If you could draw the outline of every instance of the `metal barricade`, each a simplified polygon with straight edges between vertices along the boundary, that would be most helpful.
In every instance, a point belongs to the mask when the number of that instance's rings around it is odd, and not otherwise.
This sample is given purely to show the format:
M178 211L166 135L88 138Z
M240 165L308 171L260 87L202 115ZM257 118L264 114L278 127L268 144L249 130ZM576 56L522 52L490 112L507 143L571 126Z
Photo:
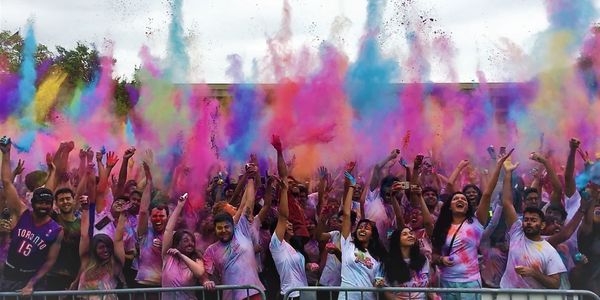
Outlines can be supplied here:
M213 290L208 290L201 286L182 287L170 288L140 288L107 290L80 290L58 291L34 291L32 295L28 296L23 296L19 293L15 292L0 292L0 300L17 299L55 299L74 300L79 299L100 300L119 299L136 300L141 299L146 300L159 299L159 295L166 295L170 299L180 299L183 292L191 293L196 295L198 300L229 300L222 297L222 292L227 291L235 291L244 290L249 298L251 294L258 294L250 291L257 291L262 300L267 300L264 291L253 285L219 285Z
M404 288L395 287L375 288L363 288L329 287L322 286L314 287L299 287L288 290L284 296L284 300L289 300L297 297L292 297L291 294L299 294L300 300L310 300L314 299L323 300L337 300L338 293L341 299L380 300L386 300L385 293L392 293L401 295L395 299L427 299L426 294L435 294L443 297L443 295L454 296L454 299L460 299L471 298L485 300L552 300L556 299L567 300L600 300L599 296L590 291L584 290L561 290L539 289L497 289L479 288L475 289L469 288Z

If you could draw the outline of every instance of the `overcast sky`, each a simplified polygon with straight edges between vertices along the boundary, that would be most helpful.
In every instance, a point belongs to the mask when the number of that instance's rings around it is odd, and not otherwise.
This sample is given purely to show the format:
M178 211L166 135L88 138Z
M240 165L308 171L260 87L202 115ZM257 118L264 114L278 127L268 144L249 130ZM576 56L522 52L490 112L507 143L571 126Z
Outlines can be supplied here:
M93 43L101 47L106 39L114 41L114 55L117 60L115 75L130 74L136 65L140 64L138 53L142 45L148 45L155 56L164 56L169 22L169 2L165 0L112 0L90 1L60 0L0 0L0 29L13 31L24 28L28 19L34 19L37 40L51 47L58 45L72 47L78 40ZM435 19L431 30L441 30L451 38L457 50L455 69L461 82L476 80L476 71L480 69L485 72L489 80L500 80L521 79L522 72L506 66L507 57L500 52L511 44L529 54L536 36L548 26L543 0L414 0L409 2L418 7L413 11L422 12ZM266 40L278 31L281 21L283 1L269 0L195 0L184 2L183 10L186 33L190 36L190 52L194 71L188 80L215 83L232 81L225 73L228 66L227 55L237 53L243 58L248 70L251 59L264 57L267 52ZM293 44L296 50L305 44L316 50L323 39L327 38L335 16L344 16L351 21L350 28L344 34L344 50L352 60L356 55L366 16L366 0L290 0L292 19ZM388 1L385 16L387 30L399 27L397 20L398 6L403 1ZM434 62L430 79L434 81L449 81L448 76ZM386 49L391 52L405 44L402 36L393 36Z

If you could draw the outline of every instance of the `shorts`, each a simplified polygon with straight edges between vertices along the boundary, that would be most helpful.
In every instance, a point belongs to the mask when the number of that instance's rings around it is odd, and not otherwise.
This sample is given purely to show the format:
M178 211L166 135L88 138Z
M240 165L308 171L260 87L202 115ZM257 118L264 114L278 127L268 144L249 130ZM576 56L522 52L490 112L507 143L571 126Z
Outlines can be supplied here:
M459 288L480 289L482 286L480 280L473 281L467 282L452 282L441 279L440 284L442 288ZM481 295L477 293L450 293L440 292L439 295L443 300L481 300Z

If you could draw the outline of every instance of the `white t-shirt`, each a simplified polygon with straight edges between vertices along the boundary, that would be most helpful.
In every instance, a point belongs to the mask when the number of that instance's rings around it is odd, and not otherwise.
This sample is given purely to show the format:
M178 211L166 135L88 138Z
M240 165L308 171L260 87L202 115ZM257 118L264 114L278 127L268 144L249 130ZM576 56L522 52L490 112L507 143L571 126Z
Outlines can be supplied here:
M393 282L391 283L386 283L387 286L394 287L421 288L426 288L429 284L429 260L426 260L423 266L420 271L416 272L414 270L410 270L410 280L406 282L402 283ZM427 298L425 293L411 292L393 292L395 299L399 300L403 300L414 299L416 300L421 299L423 300ZM410 259L404 259L408 266L409 262L410 264Z
M467 218L461 228L460 224L452 224L447 234L445 243L442 248L442 255L445 256L449 248L455 233L456 235L454 242L451 248L450 256L454 261L454 265L450 267L440 267L440 279L451 282L465 282L480 281L480 270L478 260L478 250L483 232L484 228L477 218L473 217L473 223L469 223Z
M565 209L567 213L567 217L564 224L566 224L573 218L579 209L582 199L580 194L577 189L574 194L570 197L565 197ZM579 252L578 247L578 236L577 232L579 231L580 223L574 233L565 243L568 247L571 254Z
M327 286L340 286L341 282L341 263L337 257L333 254L328 253L325 265L322 272L319 282L320 285ZM339 248L341 248L340 239L341 235L339 231L329 231L330 238L329 242L333 243Z
M347 238L341 237L342 260L341 265L341 287L373 287L376 278L383 278L381 263L375 259L369 252L363 252L356 248L355 244L352 241L352 237L351 235ZM346 297L346 293L340 293L338 299L343 300L347 299L352 300L361 300L361 292L348 292ZM371 300L375 299L375 295L372 293L363 293L363 299L367 300Z
M516 273L515 266L525 266L535 268L546 275L552 275L566 272L566 269L558 253L546 240L537 241L533 241L525 237L521 220L517 220L508 231L510 238L510 244L506 269L500 283L500 288L515 288L544 289L545 287L534 279L530 277L524 277Z
M105 234L109 236L114 241L116 229L115 219L113 217L110 211L110 207L108 205L103 211L99 213L95 213L93 232L94 236L98 234ZM123 238L124 242L124 247L126 252L135 250L136 236L135 229L130 226L128 221L125 224L125 229ZM107 223L105 222L102 222L107 224L98 230L99 225L98 224L103 221L107 217L111 221Z
M301 253L297 251L285 240L280 241L275 233L272 236L269 247L278 272L280 276L281 294L283 295L293 288L308 286L305 268L305 258ZM298 292L292 292L289 297L299 297L300 293Z

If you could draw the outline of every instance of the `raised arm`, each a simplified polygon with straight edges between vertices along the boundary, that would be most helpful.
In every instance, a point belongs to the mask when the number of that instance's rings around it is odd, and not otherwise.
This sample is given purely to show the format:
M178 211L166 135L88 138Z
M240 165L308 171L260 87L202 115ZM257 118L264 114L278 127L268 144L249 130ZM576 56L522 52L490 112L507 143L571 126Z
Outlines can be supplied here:
M6 201L7 206L15 216L20 217L23 212L27 209L24 203L20 200L16 189L14 185L10 163L11 163L11 146L12 144L10 138L4 137L0 140L0 150L2 153L1 178L3 184Z
M260 222L263 223L268 213L271 209L273 197L274 187L273 185L275 181L274 177L270 176L269 176L266 183L264 197L263 195L264 204L258 214L257 217Z
M79 253L81 260L82 268L86 268L89 257L90 231L89 198L80 196L79 201L81 205L82 210L80 224L80 234Z
M172 247L172 243L174 232L175 227L185 204L188 198L188 194L186 193L179 197L177 205L170 216L166 225L165 230L163 234L162 245L162 249L161 253L163 258L167 255L167 251Z
M557 206L564 207L561 200L562 199L563 191L562 186L558 177L552 165L548 160L548 159L536 153L532 153L530 158L533 160L538 162L544 165L548 174L553 190L551 196L550 203Z
M386 164L392 160L396 159L400 153L400 149L394 149L388 156L374 166L372 175L369 186L369 191L373 191L378 187L382 177L382 170Z
M486 224L488 220L489 216L489 212L492 194L497 184L499 176L504 164L510 156L514 151L512 148L508 153L504 155L499 159L493 172L490 177L490 180L485 189L482 195L481 201L475 214L481 224Z
M96 202L96 212L99 213L105 209L106 205L106 197L108 189L110 173L118 161L119 160L118 156L113 153L115 152L107 152L107 158L106 167L103 172L99 173L100 174L100 178L97 189ZM101 159L99 162L99 170L100 169Z
M137 232L137 236L145 236L147 232L148 224L148 220L149 208L151 199L151 195L153 187L153 181L152 176L149 165L145 162L143 162L143 167L146 179L146 185L142 194L140 204L140 208L138 216Z
M566 167L564 175L565 179L565 193L566 197L572 197L576 190L575 177L574 179L575 160L576 152L580 145L580 141L575 138L571 138L569 142L569 152L567 160Z
M395 216L396 222L396 227L397 229L402 228L405 224L404 215L404 211L400 206L399 202L401 201L403 193L402 184L399 182L395 182L392 186L392 190L394 194L393 193L392 205Z
M414 197L415 201L419 206L422 214L424 227L428 236L432 237L435 222L428 208L422 195L422 188L417 185L411 185L411 197Z
M519 163L514 164L508 159L503 163L504 167L505 173L503 185L502 196L503 211L507 228L511 228L514 222L518 221L518 216L515 209L513 202L512 183L512 174L514 170L518 167Z
M319 167L319 180L317 188L317 194L318 198L317 205L317 212L320 212L322 210L326 197L327 193L326 189L327 183L329 177L329 173L327 169L323 166Z
M124 244L124 235L125 227L127 220L126 214L123 210L120 214L117 225L115 233L114 248L114 254L116 259L122 267L125 262L126 254Z
M593 185L588 186L585 190L581 192L582 203L589 202L589 205L593 208L588 209L584 217L583 222L579 228L578 233L578 242L584 241L584 238L592 234L594 225L593 223L594 215L594 206L600 204L600 195L599 186L591 184Z
M342 228L341 233L343 238L347 239L350 235L352 226L351 221L351 214L352 198L356 181L352 175L348 172L345 172L347 189L346 194L343 200L342 219Z
M116 191L114 191L116 196L120 196L124 193L124 189L127 179L127 175L129 162L132 157L135 153L136 149L132 147L126 150L123 156L123 161L122 161L120 169L117 183L117 187Z
M582 220L586 214L589 207L589 203L581 203L580 207L573 218L563 227L561 229L559 232L554 234L548 238L546 240L554 247L566 241L574 234Z
M461 160L451 174L446 184L446 190L448 194L452 194L456 191L456 187L455 185L456 181L463 170L469 165L469 161L465 159L466 160Z
M53 157L50 153L46 153L46 162L48 170L48 176L45 184L46 188L50 189L51 191L55 191L58 185L57 174L57 170Z
M275 150L276 150L277 156L277 166L279 178L284 181L286 181L288 176L288 170L283 154L282 145L280 137L276 135L274 135L273 134L271 143Z
M288 200L288 185L286 180L280 180L280 199L278 209L278 219L275 231L277 237L281 242L284 239L289 215Z
M23 173L24 169L24 165L25 161L20 159L19 159L15 168L12 173L12 181L14 182L17 176L21 175Z

